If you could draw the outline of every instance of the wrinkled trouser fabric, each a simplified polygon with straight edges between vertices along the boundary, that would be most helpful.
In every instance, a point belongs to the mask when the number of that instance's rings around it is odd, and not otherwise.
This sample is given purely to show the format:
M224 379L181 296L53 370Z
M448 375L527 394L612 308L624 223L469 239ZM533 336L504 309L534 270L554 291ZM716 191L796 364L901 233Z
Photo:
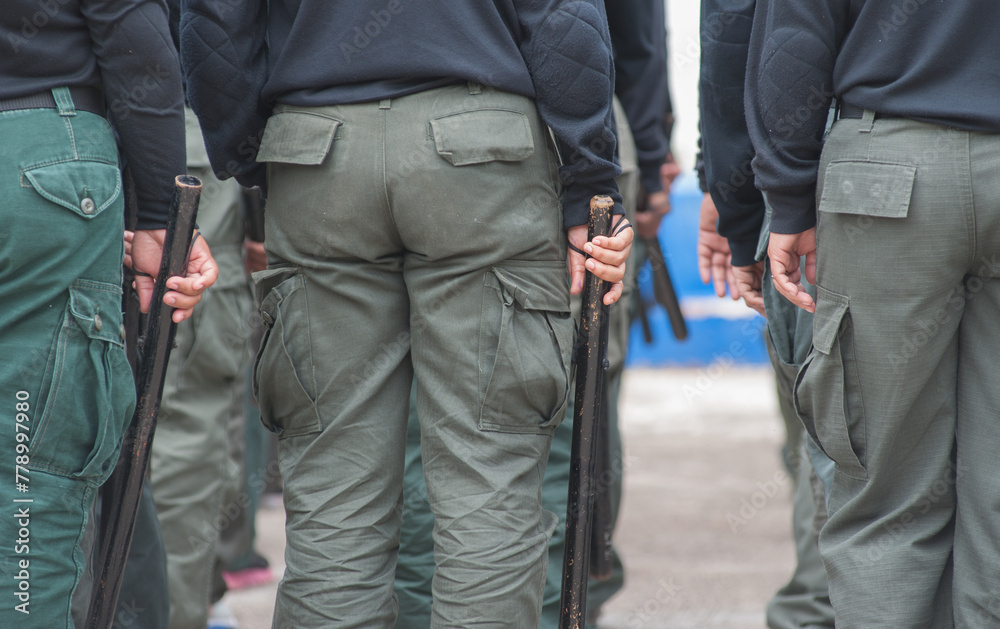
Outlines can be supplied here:
M429 506L421 461L419 421L415 395L411 398L404 473L403 522L394 588L400 606L395 629L427 629L430 625L432 601L431 587L435 567L432 535L434 519ZM563 559L575 392L571 392L564 420L554 432L542 488L543 507L558 516L559 523L548 543L548 563L540 628L557 627L562 586ZM609 450L612 458L611 475L602 482L601 489L610 492L615 521L621 498L622 474L622 451L618 423L618 395L628 341L631 302L635 291L635 276L642 263L630 261L626 269L625 285L621 299L610 310L608 358L610 365L606 379L608 391ZM623 111L615 98L619 162L623 172L617 179L627 216L633 224L639 184L634 142ZM624 567L613 548L613 576L602 582L592 581L588 590L588 610L595 611L624 585ZM573 319L579 320L582 298L571 299ZM632 256L636 256L638 242L632 249Z
M411 380L416 375L423 461L429 500L435 519L434 627L537 627L546 567L546 545L557 518L542 508L540 488L551 437L566 408L573 337L555 155L530 99L474 86L450 86L383 102L314 108L277 107L265 132L258 160L268 162L269 203L266 222L269 269L254 276L267 330L254 370L262 419L280 433L279 449L287 522L286 573L278 589L274 627L391 627L397 610L392 588L400 526L406 426Z
M996 451L1000 450L1000 403L996 394L1000 343L995 321L1000 303L999 263L1000 245L1000 137L966 132L900 119L877 119L868 111L863 119L837 121L825 143L818 182L818 296L814 324L814 346L799 375L795 402L807 428L836 464L829 501L830 517L820 536L820 550L827 567L838 627L1000 627L1000 552L1000 483L995 472Z
M0 572L6 585L0 595L0 627L71 628L70 599L86 563L80 543L97 487L105 480L117 460L122 432L134 406L135 390L123 347L121 305L123 242L123 206L117 150L109 123L98 116L74 110L67 90L53 90L60 108L0 112L0 280L0 401L0 448L4 482L0 484L0 503L5 511L0 521Z

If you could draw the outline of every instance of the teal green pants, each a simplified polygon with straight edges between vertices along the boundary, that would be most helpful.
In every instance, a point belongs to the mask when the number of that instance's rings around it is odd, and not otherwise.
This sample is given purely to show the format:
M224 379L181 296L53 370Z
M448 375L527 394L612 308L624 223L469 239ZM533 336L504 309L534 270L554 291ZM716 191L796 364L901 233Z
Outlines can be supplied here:
M123 347L121 320L121 293L123 246L123 205L116 147L110 125L99 116L74 110L67 90L53 90L60 108L0 112L0 219L4 225L0 239L0 380L0 465L5 480L0 485L0 568L4 585L0 594L0 627L73 628L70 612L71 596L85 566L80 542L95 493L116 462L123 428L134 406L134 386Z
M257 160L268 162L269 203L266 218L269 270L254 275L267 332L256 362L255 378L262 419L278 433L286 515L286 570L278 591L273 625L281 629L391 627L397 616L393 585L403 500L403 472L411 382L416 375L424 472L434 524L438 571L433 584L432 627L538 626L548 541L558 519L543 509L540 489L552 433L563 417L567 403L573 335L555 153L531 99L470 84L431 90L389 101L317 108L278 106L268 123Z

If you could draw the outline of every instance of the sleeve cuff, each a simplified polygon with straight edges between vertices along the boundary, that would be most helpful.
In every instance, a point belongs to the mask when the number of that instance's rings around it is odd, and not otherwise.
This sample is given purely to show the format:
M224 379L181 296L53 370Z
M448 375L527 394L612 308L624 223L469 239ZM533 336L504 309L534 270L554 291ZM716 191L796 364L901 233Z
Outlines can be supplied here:
M756 239L752 240L728 240L731 253L731 265L739 267L750 266L756 263L756 254L758 243Z
M660 176L660 167L663 162L640 162L639 166L640 170L640 182L643 189L647 194L650 194L664 190Z
M813 185L806 190L784 191L764 191L764 196L768 204L772 209L770 232L784 234L796 234L801 233L815 226L816 222L815 189Z

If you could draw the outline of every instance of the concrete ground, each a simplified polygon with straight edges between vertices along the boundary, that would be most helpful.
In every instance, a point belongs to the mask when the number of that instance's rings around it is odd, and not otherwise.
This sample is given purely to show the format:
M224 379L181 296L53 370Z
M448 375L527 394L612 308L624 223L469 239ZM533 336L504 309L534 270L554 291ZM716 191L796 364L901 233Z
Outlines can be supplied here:
M606 629L764 629L764 605L790 575L795 557L791 537L791 481L784 472L778 452L784 436L774 393L773 375L767 367L742 368L716 364L700 369L629 370L623 384L621 417L625 452L624 502L615 541L626 566L626 588L606 605L599 625ZM240 621L240 629L269 629L276 583L229 594L226 599ZM262 509L258 516L258 546L279 575L283 566L283 514L279 506Z

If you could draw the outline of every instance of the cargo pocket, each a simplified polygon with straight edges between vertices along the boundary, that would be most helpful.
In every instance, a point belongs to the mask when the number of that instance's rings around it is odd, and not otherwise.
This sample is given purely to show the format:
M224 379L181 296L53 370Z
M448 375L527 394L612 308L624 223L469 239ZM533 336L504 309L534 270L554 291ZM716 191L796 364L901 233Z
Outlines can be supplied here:
M305 281L296 268L278 267L254 274L257 297L265 330L255 361L252 378L254 395L258 401L262 424L283 438L318 432L322 428L316 402L316 388Z
M866 425L854 349L854 337L848 298L817 286L817 306L814 318L813 347L797 375L794 395L795 407L807 430L821 448L844 474L862 480L867 480L867 472L864 465Z
M338 129L342 122L333 118L317 114L298 111L283 111L273 115L268 119L257 156L256 161L262 163L271 162L301 165L317 165L322 164L330 150Z
M497 109L484 109L457 113L431 120L430 127L438 155L454 166L464 166L495 161L524 161L535 153L530 123L526 115L516 111Z
M502 266L494 267L485 274L479 347L479 393L482 401L479 422L480 430L514 433L551 434L563 419L568 402L574 329L569 306L568 283L564 263L519 263L509 261Z
M40 401L41 415L30 443L30 468L98 483L103 482L116 464L124 430L134 411L135 386L125 353L122 339L121 290L117 285L80 279L71 284L63 321L50 354L42 389L46 396Z
M118 165L94 160L73 160L59 163L24 168L22 174L22 186L25 180L42 197L71 211L81 217L88 220L95 218L119 198L122 189L121 176Z

